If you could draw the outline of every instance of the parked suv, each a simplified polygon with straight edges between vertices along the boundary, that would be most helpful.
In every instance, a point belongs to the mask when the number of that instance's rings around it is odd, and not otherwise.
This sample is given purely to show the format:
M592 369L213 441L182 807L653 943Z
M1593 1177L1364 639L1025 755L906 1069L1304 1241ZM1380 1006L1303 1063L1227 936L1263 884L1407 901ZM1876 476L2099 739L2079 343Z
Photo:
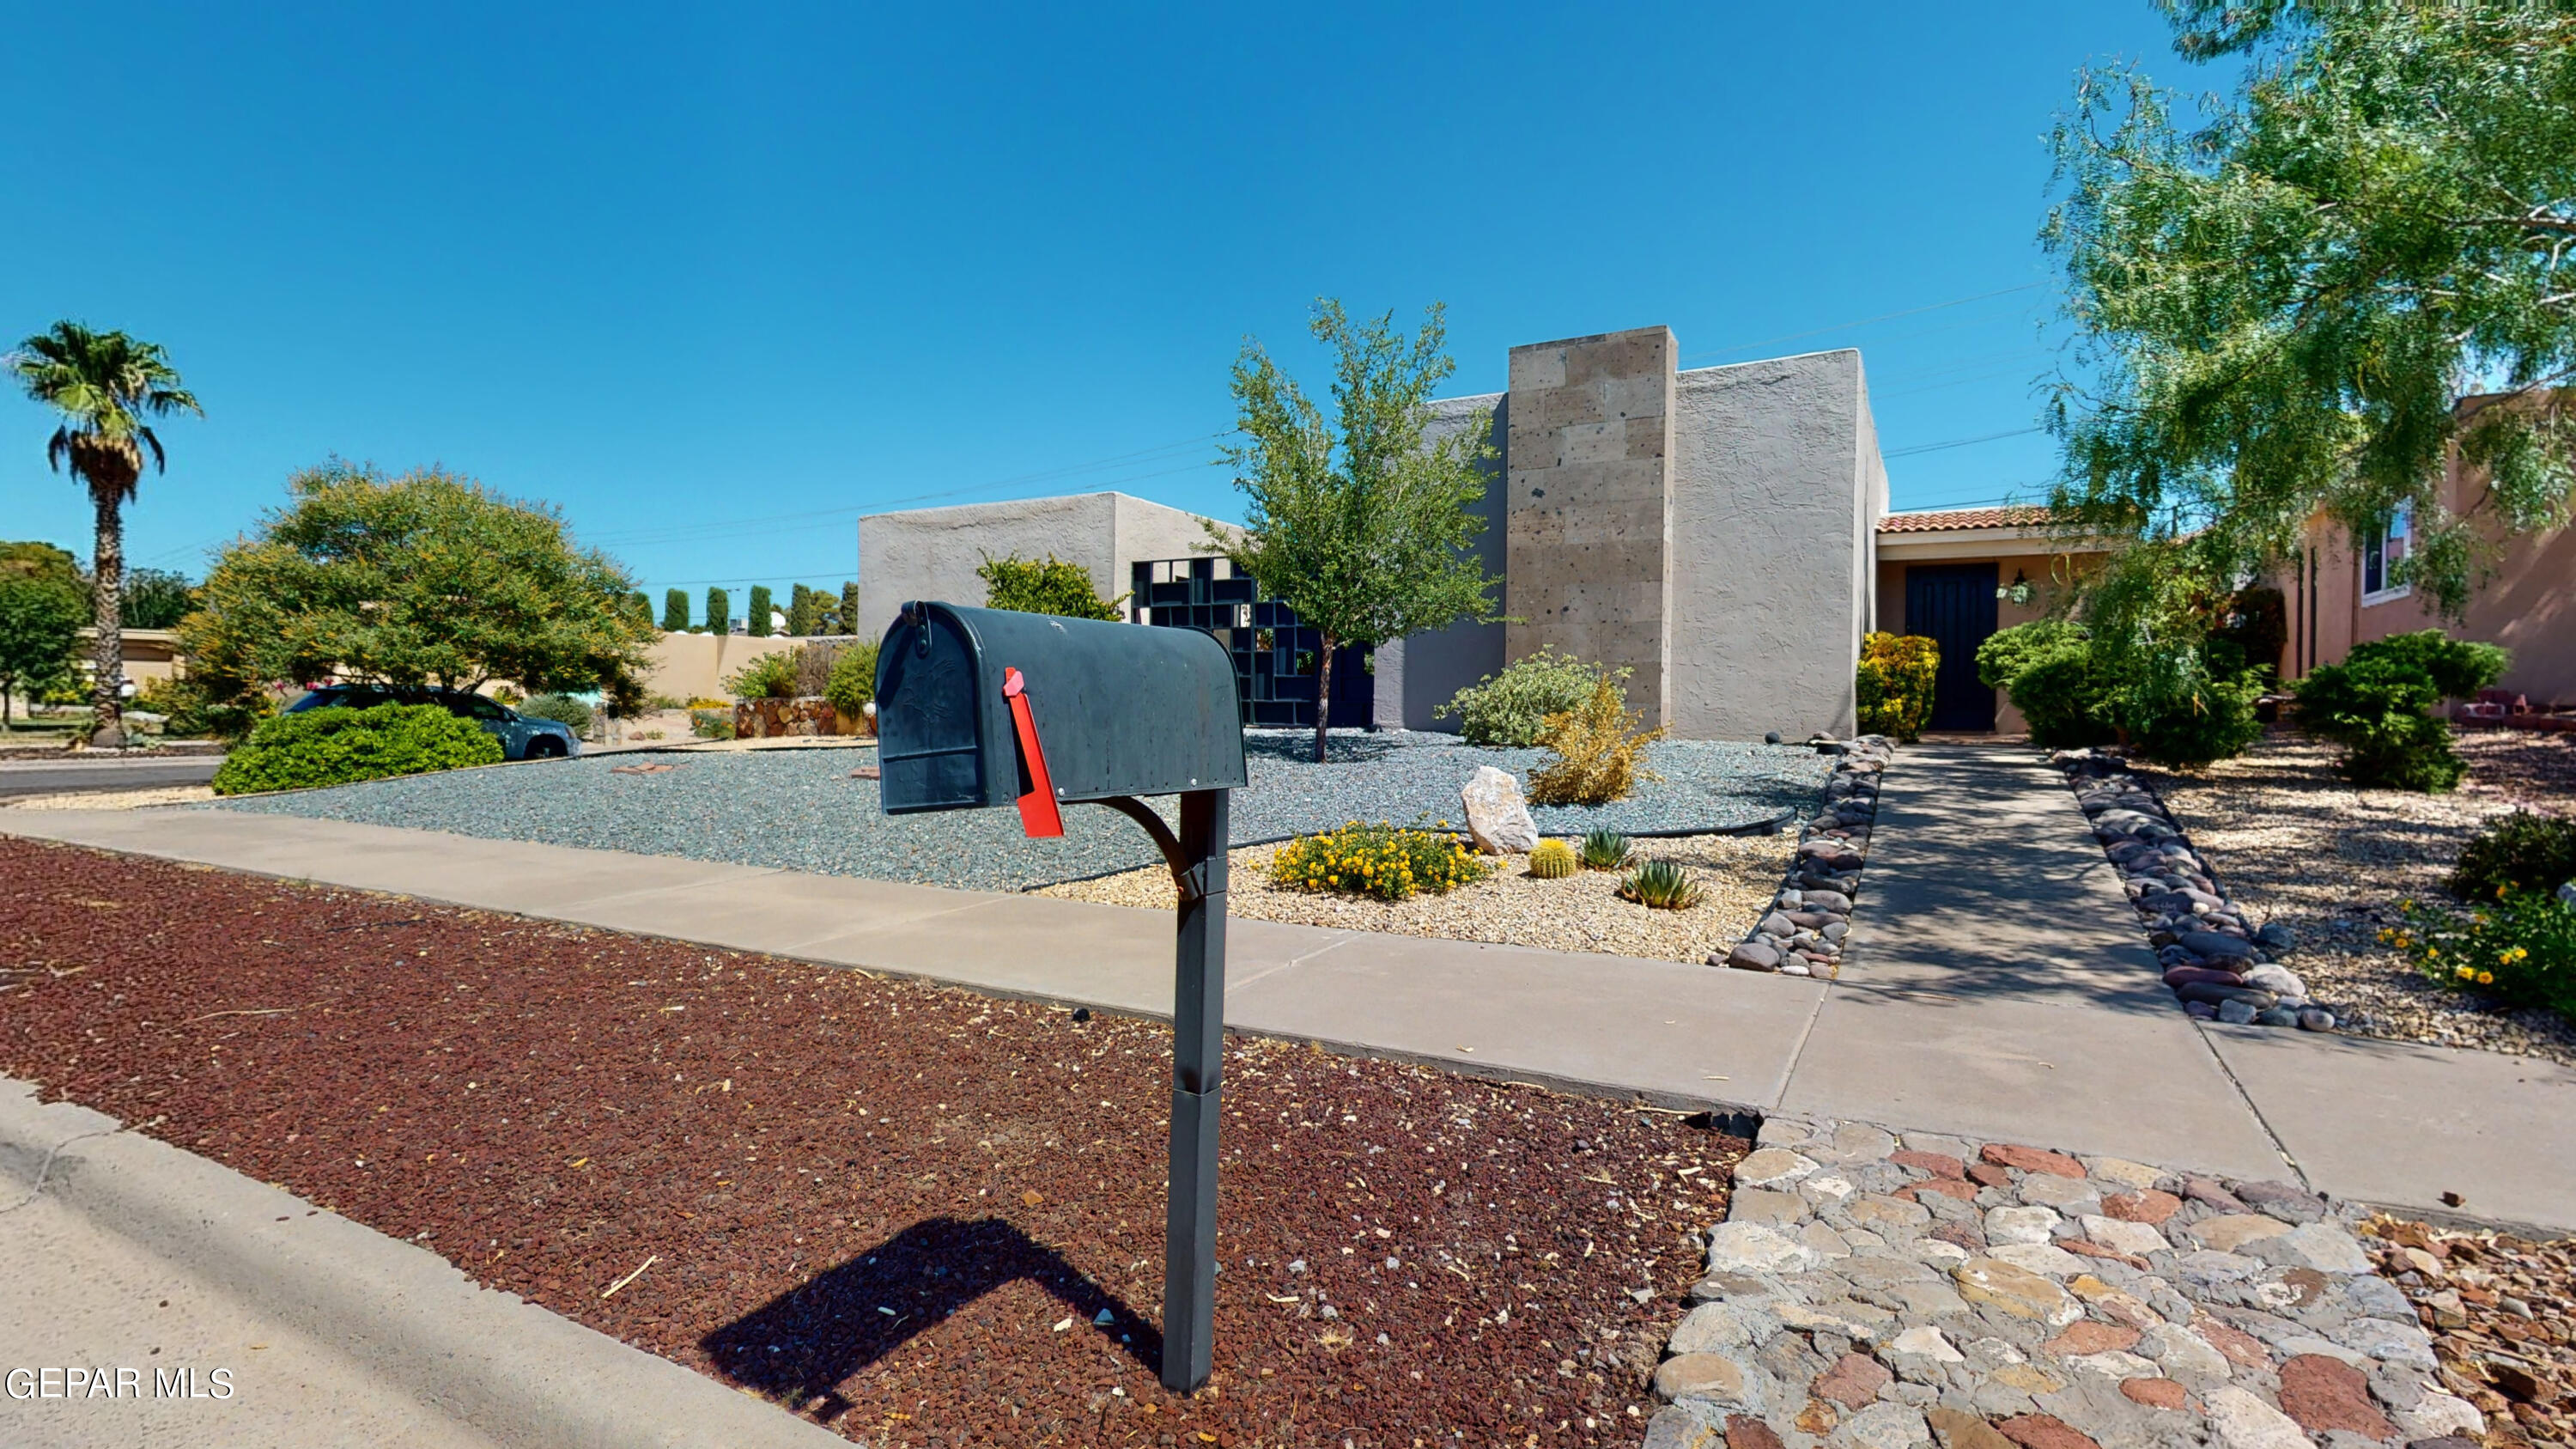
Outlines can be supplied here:
M288 714L326 707L367 708L385 704L436 704L460 718L470 719L502 742L507 760L566 758L580 753L580 741L572 729L557 721L521 715L492 699L469 692L438 688L406 688L374 684L327 685L310 691L287 707Z

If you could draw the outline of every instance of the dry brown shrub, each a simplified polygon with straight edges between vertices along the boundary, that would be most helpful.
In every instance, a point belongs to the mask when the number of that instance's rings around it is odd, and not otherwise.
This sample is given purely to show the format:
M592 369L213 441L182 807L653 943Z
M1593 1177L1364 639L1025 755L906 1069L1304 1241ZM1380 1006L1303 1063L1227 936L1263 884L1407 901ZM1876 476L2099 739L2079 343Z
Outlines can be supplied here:
M1576 710L1548 715L1539 741L1558 757L1531 774L1527 799L1538 805L1598 805L1625 798L1639 781L1661 778L1640 763L1647 746L1664 735L1664 729L1638 732L1639 717L1626 708L1623 692L1606 674L1597 681L1589 699Z

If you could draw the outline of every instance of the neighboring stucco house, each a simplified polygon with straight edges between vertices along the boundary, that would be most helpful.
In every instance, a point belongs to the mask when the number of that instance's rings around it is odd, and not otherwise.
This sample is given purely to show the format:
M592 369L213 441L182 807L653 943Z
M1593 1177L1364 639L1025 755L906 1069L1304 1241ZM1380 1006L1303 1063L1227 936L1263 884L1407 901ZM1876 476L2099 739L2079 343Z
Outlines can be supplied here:
M1434 429L1457 429L1482 416L1495 452L1476 551L1500 587L1501 623L1463 624L1378 647L1369 717L1379 727L1455 728L1432 715L1460 689L1543 647L1627 670L1630 707L1681 739L1848 734L1856 728L1854 673L1863 636L1876 628L1934 634L1950 656L1938 702L1949 728L1973 730L2018 723L1974 677L1974 647L1997 627L2041 613L2050 581L2071 576L2035 510L1887 514L1888 490L1859 351L1839 350L1682 371L1674 334L1660 326L1512 347L1504 392L1436 402ZM859 520L861 615L872 631L913 597L980 602L983 557L1055 555L1085 563L1104 598L1128 592L1144 565L1198 554L1206 536L1196 516L1111 493L874 515ZM2035 587L2027 605L1996 598L2019 576Z
M2395 568L2413 545L2413 519L2402 509L2375 537L2359 540L2320 513L2307 522L2303 552L2282 581L2291 631L2283 672L2295 678L2320 665L2338 662L2356 644L2424 628L2441 627L2455 636L2502 644L2513 659L2499 687L2526 696L2534 709L2576 708L2576 524L2527 535L2510 535L2483 510L2488 486L2482 471L2464 464L2454 450L2439 486L2439 502L2452 515L2472 517L2492 548L2491 573L2471 598L2463 621L2440 619L2428 601L2395 580ZM2462 410L2472 411L2484 399L2469 399Z

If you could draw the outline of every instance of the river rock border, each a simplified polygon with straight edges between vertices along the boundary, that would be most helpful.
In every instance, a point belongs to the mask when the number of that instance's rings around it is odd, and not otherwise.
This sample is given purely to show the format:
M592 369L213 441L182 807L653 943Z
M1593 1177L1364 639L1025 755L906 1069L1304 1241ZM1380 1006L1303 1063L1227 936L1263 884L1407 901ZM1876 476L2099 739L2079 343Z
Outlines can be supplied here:
M1976 1449L2100 1449L2104 1446L2223 1446L2227 1449L2333 1449L2484 1434L2484 1417L2443 1379L2431 1339L2403 1291L2374 1272L2351 1210L2290 1184L2228 1181L2115 1159L1839 1122L1771 1118L1734 1172L1728 1219L1704 1235L1708 1269L1652 1378L1664 1406L1649 1420L1646 1449Z
M2097 749L2056 751L2049 758L2064 774L2143 924L2163 972L2163 980L2193 1017L2232 1024L2331 1030L2337 1023L2333 1011L2313 1000L2303 979L2274 959L2295 944L2286 927L2271 922L2256 930L2226 897L2206 859L2193 848L2154 792L2134 775L2120 755Z
M1876 816L1881 778L1897 747L1888 737L1872 735L1817 747L1833 749L1839 757L1825 784L1819 813L1803 824L1784 883L1773 904L1742 943L1707 958L1710 966L1796 975L1837 976Z

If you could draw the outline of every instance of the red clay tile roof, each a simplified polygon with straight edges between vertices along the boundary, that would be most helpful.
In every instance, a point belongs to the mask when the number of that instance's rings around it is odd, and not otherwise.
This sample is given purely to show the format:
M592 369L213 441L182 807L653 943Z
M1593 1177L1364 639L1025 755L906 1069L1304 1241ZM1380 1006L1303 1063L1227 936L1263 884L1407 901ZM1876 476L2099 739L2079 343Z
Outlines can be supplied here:
M2050 518L2049 509L2036 505L2011 506L1939 511L1891 513L1882 516L1879 528L1880 533L1930 532L1968 529L2047 526Z

